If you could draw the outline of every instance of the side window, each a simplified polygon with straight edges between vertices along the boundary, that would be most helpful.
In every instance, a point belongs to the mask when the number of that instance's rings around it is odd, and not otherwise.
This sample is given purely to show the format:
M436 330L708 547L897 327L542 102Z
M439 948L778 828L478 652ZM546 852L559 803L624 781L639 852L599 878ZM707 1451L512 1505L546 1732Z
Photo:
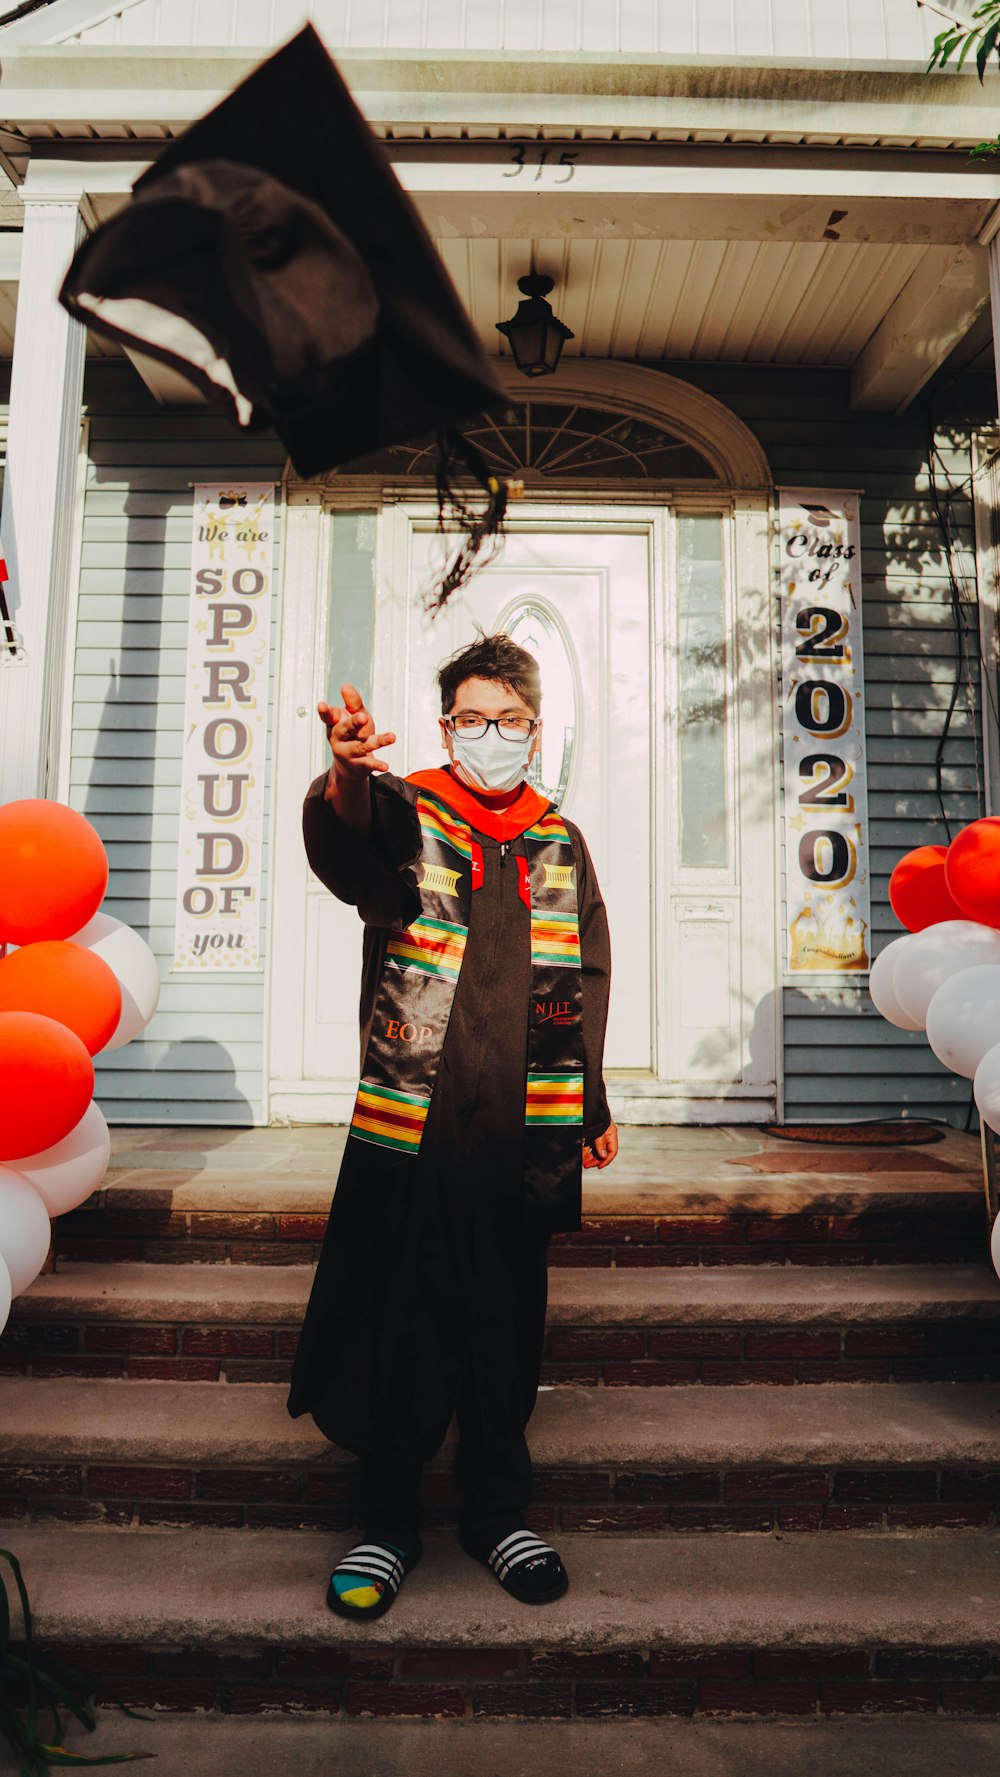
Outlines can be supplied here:
M676 626L677 676L677 733L680 819L679 858L682 869L725 868L729 858L728 717L729 644L727 635L724 560L724 520L721 513L678 514L677 520L677 611Z
M377 516L375 511L336 511L331 514L330 580L323 694L331 703L339 703L340 687L345 681L355 685L366 700L371 697L375 587L375 559Z

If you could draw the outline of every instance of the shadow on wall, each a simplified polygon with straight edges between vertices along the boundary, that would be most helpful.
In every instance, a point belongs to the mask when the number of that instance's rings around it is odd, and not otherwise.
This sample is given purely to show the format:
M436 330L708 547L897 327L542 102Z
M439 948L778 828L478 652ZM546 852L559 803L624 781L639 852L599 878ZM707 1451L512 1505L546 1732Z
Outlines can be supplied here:
M165 1043L149 1042L148 1049L159 1057L142 1071L143 1095L157 1106L156 1122L168 1125L174 1122L188 1124L204 1121L208 1125L230 1124L241 1127L254 1124L252 1105L237 1087L235 1066L226 1048L217 1041L192 1038ZM190 1095L180 1098L175 1096L178 1078L190 1081ZM208 1101L198 1095L198 1085L209 1082L211 1097Z

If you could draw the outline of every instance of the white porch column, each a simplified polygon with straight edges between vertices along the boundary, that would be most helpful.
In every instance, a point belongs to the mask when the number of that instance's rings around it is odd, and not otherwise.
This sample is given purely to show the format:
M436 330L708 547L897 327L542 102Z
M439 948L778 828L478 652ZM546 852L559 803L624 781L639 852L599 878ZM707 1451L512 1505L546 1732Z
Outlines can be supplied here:
M24 188L24 231L12 370L7 463L0 520L0 539L10 575L5 590L12 620L24 639L26 663L0 665L0 802L54 793L57 770L68 589L84 367L85 329L59 306L56 295L83 231L80 204L81 188L32 193L30 173Z
M1000 233L997 229L997 223L1000 218L1000 211L995 211L988 226L990 231L987 243L989 268L990 297L995 368L998 396L997 412L1000 416ZM985 229L979 240L987 234Z

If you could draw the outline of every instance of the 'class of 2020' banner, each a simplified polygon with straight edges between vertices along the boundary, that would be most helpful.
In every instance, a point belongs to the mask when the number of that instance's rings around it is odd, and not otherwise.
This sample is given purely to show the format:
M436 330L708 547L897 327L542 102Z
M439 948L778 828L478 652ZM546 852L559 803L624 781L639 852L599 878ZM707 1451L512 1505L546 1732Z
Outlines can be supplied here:
M780 489L779 501L784 793L787 908L787 970L790 975L863 973L869 969L870 898L861 605L860 540L857 493L816 489Z
M199 484L195 486L181 790L174 970L190 972L260 970L262 854L273 555L274 484Z

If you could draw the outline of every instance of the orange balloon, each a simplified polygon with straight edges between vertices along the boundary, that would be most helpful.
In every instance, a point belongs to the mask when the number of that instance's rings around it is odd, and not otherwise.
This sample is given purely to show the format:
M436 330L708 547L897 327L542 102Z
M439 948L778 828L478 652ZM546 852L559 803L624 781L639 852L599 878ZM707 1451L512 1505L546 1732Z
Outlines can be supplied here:
M0 963L0 1011L30 1011L52 1018L77 1034L91 1055L101 1050L113 1035L121 1015L122 993L118 980L106 963L85 946L65 941L42 941L17 950Z
M913 850L900 859L892 873L889 885L889 900L896 916L910 932L917 932L941 921L966 918L946 885L945 864L949 849L941 845L927 845Z
M1000 818L988 817L974 822L960 832L949 847L945 869L945 877L948 889L961 909L961 916L987 925L1000 927Z
M61 804L43 799L27 799L0 806L0 943L28 944L43 940L68 938L87 924L99 907L108 885L108 859L97 830L80 814Z
M0 1011L0 1161L16 1160L42 1151L62 1140L79 1122L92 1098L94 1082L93 1062L80 1038L63 1024L34 1012Z

